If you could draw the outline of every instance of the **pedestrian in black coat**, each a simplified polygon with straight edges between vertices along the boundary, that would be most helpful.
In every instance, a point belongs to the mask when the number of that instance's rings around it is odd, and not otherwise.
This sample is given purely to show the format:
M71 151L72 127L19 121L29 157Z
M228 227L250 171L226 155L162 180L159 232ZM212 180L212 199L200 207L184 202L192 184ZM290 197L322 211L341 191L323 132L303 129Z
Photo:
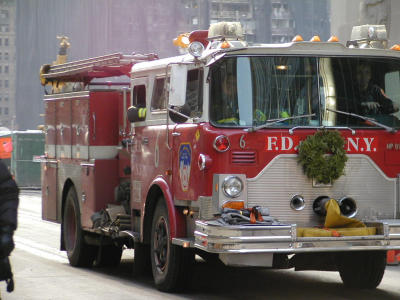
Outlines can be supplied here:
M17 227L17 211L19 200L18 196L19 194L19 190L6 165L0 160L0 281L5 280L7 283L7 289L10 293L13 289L13 282L11 269L8 257L14 248L13 234Z

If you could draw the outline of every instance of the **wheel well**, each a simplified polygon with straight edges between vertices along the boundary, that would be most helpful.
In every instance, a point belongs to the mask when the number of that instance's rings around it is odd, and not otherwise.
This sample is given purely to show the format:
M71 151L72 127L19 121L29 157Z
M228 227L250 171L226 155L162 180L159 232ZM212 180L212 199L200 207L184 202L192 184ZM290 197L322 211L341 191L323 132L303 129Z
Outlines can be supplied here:
M62 193L61 206L61 242L60 249L62 250L66 250L64 242L63 231L64 233L63 226L63 220L65 204L67 195L70 188L74 185L71 179L67 179L64 185Z
M150 189L146 199L144 218L143 227L144 225L143 232L143 241L146 245L150 243L151 233L152 221L154 213L158 200L160 196L163 196L163 193L160 187L156 185L153 185Z

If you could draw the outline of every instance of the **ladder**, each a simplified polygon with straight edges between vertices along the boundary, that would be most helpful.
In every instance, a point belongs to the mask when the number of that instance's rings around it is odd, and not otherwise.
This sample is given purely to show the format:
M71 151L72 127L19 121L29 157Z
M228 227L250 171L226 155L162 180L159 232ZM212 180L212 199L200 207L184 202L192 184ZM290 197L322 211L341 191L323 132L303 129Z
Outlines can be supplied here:
M49 82L81 82L88 83L95 78L100 78L125 75L128 76L133 65L140 62L149 61L158 59L157 55L152 53L148 54L140 54L124 55L120 53L116 53L107 55L75 61L65 63L56 65L47 65L46 71L40 75Z

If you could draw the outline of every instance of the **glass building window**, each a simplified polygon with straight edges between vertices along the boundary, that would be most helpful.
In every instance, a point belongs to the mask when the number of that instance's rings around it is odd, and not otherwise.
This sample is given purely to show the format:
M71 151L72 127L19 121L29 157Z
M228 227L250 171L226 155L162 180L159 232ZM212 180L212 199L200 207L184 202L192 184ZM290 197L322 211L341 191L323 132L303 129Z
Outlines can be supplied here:
M4 18L5 19L9 18L9 11L4 9L0 11L0 18Z

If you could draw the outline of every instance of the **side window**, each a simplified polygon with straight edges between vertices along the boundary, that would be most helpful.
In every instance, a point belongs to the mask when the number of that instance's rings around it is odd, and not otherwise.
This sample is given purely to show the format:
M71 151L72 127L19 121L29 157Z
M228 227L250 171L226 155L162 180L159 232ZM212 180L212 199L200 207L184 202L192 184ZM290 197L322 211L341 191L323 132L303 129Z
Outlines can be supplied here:
M142 108L146 107L146 90L145 85L138 85L134 87L133 92L133 105L139 108Z
M151 110L161 110L166 108L165 103L165 95L164 90L165 78L156 78L154 84L151 105Z
M202 115L203 97L203 69L196 69L188 71L187 79L186 102L190 109L190 117L199 117Z
M399 71L396 71L388 73L385 76L385 92L388 97L395 103L399 106L400 106L400 73ZM400 112L397 112L395 115L400 118Z

